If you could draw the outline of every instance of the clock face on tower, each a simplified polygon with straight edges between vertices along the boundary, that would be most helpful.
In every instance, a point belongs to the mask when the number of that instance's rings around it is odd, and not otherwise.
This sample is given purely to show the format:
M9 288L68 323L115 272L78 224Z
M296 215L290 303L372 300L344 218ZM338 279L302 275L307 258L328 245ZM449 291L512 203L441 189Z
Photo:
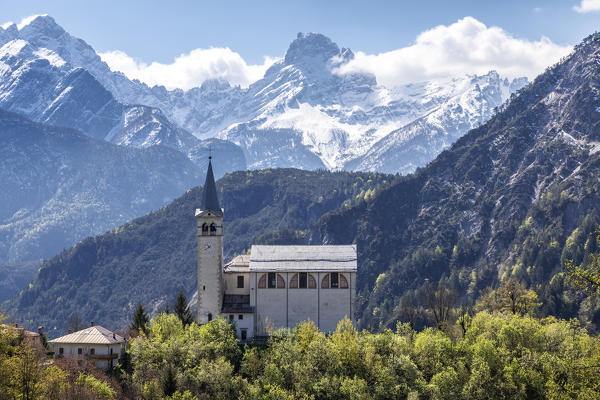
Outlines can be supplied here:
M207 244L204 246L204 250L208 250L211 246L210 244Z

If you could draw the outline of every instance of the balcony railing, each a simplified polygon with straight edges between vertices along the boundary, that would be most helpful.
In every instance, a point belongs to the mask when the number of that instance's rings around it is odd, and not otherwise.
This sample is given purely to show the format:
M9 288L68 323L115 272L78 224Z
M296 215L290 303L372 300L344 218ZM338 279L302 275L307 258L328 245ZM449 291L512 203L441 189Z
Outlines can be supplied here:
M99 354L86 354L85 357L89 359L94 359L105 360L116 359L118 358L118 354L111 354L107 355Z

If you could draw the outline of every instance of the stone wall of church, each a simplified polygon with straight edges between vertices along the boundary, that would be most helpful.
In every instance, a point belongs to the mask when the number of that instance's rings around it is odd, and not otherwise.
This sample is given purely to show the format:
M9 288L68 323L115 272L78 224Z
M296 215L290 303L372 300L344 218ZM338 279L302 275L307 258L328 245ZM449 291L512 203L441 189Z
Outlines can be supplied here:
M239 295L248 295L250 292L250 273L224 273L224 289L226 294ZM243 275L244 281L243 288L238 288L238 277Z
M319 315L318 305L319 295L318 285L314 288L290 288L288 292L288 325L291 329L299 323L309 319L318 325ZM318 283L318 274L312 274ZM289 272L289 279L295 274Z
M256 306L256 331L258 335L264 335L268 333L268 328L294 328L298 323L311 319L322 331L327 332L335 331L338 322L347 316L354 322L354 309L356 273L343 273L349 283L349 288L321 289L321 282L326 273L313 273L318 283L316 288L290 288L289 284L293 273L283 273L279 274L285 279L285 288L259 288L258 282L263 273L251 273L251 305Z

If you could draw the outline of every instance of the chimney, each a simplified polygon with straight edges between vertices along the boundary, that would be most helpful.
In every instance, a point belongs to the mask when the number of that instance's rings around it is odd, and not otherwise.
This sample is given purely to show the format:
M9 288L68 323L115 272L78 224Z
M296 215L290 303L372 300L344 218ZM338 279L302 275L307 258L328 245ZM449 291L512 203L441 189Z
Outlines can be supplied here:
M94 326L94 321L90 321L90 327Z
M113 334L113 339L117 340L116 339L116 336L114 332Z
M15 325L15 328L19 328L19 324L17 323L13 324Z
M39 327L37 329L39 334L42 335L43 333L43 328L45 327L41 326L37 326Z

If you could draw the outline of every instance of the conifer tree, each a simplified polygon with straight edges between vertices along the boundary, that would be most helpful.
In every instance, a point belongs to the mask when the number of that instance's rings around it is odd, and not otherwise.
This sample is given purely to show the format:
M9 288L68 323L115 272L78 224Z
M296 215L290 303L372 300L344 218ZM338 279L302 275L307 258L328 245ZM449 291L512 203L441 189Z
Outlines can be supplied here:
M163 394L166 396L172 396L177 390L177 384L175 372L172 366L169 366L166 371L165 377L163 381Z
M140 303L139 303L134 313L133 320L130 328L146 334L148 333L148 327L149 317L145 310L144 306Z
M174 308L174 312L179 318L185 326L191 324L194 320L193 316L189 308L187 298L184 293L180 290L175 301Z

